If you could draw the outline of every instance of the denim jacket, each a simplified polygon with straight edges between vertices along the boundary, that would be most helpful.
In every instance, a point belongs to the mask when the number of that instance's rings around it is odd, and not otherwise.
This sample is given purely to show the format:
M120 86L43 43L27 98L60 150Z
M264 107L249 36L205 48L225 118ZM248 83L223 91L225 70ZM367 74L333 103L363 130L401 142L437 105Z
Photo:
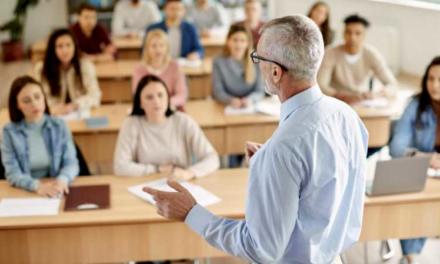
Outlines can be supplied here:
M435 147L437 120L436 116L431 106L428 106L426 110L421 115L421 126L417 127L416 122L417 111L419 104L419 99L415 96L411 101L406 108L402 116L395 126L390 146L390 153L392 157L401 157L406 155L408 151L415 150L425 152L433 152Z
M11 122L4 127L1 145L2 162L5 168L5 176L11 185L31 191L35 191L38 187L39 181L31 177L30 161L26 125L24 120L16 123ZM74 145L70 131L62 120L50 116L46 116L43 126L43 138L46 145L51 160L50 167L50 176L69 183L79 174L79 166Z

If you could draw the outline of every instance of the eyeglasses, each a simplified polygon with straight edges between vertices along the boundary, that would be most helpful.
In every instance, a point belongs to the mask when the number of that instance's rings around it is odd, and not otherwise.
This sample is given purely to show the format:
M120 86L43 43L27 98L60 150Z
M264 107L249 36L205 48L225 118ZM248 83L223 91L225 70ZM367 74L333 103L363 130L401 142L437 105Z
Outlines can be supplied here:
M250 55L251 58L253 63L255 64L259 64L261 62L259 61L264 61L273 63L280 67L282 70L287 72L288 70L289 69L285 66L273 60L262 57L256 54L258 53L254 50Z

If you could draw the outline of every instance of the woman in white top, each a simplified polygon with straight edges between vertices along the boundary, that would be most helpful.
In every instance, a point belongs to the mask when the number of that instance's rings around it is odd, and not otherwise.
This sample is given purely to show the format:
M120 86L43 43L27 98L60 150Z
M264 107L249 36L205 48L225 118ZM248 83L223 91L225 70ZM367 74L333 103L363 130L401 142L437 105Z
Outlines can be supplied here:
M119 133L114 159L114 171L116 175L129 176L142 176L153 173L161 173L175 179L186 180L204 176L219 168L219 159L216 152L203 133L200 127L187 115L181 112L173 112L170 108L170 99L168 90L164 81L153 75L147 75L140 80L135 93L132 113L124 122Z
M156 4L151 1L135 0L122 0L117 2L113 13L112 26L112 33L114 36L125 37L142 37L146 29L149 25L160 21L161 15L159 10Z
M46 51L44 62L37 63L35 67L35 78L40 81L46 94L51 111L55 115L64 115L76 110L85 109L98 106L100 105L101 93L98 83L95 67L92 62L86 59L80 59L78 46L72 33L67 29L57 29L50 35Z

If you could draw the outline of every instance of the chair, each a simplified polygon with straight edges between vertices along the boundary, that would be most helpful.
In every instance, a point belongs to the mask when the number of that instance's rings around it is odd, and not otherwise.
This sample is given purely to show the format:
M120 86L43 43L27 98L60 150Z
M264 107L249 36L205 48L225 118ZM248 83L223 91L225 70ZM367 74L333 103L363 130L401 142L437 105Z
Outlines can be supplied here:
M89 168L85 159L82 153L82 152L76 143L75 142L75 147L77 155L77 157L79 165L79 176L91 176L91 174Z

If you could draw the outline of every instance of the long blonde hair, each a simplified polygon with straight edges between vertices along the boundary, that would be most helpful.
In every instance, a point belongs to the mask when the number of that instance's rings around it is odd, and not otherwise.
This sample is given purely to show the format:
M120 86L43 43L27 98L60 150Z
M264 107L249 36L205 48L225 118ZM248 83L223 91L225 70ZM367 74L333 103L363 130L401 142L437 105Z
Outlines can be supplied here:
M251 50L253 46L252 39L252 37L249 31L250 30L247 30L245 26L236 24L231 26L227 35L227 39L223 51L224 56L228 57L231 56L231 51L230 51L228 46L228 42L234 34L241 32L243 33L247 36L248 42L248 46L242 59L242 61L244 69L244 75L246 83L250 85L254 83L256 79L256 71L252 61L250 57Z
M159 29L155 29L148 32L146 38L143 49L143 53L142 58L143 62L147 64L147 65L151 65L152 59L149 55L148 52L148 48L147 48L149 44L153 39L158 38L165 42L167 47L167 49L163 64L164 65L168 64L171 60L170 48L170 44L169 39L167 35L163 30Z

